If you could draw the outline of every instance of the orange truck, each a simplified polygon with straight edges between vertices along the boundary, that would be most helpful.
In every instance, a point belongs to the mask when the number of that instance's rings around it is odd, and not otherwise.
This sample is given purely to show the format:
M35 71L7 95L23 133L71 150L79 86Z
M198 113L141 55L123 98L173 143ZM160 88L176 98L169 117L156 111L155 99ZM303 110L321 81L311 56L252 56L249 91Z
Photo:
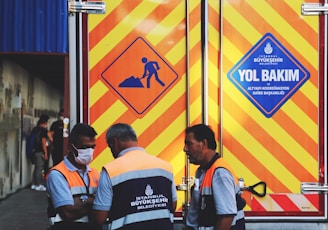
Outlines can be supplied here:
M106 12L98 15L77 14L74 20L80 21L70 26L79 28L77 39L81 43L73 48L80 55L70 55L70 60L79 56L77 71L70 65L71 102L78 96L78 103L70 104L71 122L82 121L90 123L98 131L97 146L92 165L100 170L103 164L112 160L105 138L106 129L113 123L122 122L133 125L139 137L139 144L149 152L171 163L173 167L177 186L179 207L176 213L176 222L182 221L184 210L189 199L189 190L196 167L190 165L183 150L185 128L192 124L203 123L210 125L216 133L219 146L218 151L234 168L237 175L243 179L246 187L243 195L247 202L245 209L247 224L256 229L295 229L295 223L302 223L298 229L315 229L327 222L327 140L327 102L327 5L324 1L278 0L224 0L190 1L172 0L161 1L145 0L109 0L103 2L106 6ZM266 186L266 196L260 196L246 190L261 180ZM70 37L71 47L75 44Z

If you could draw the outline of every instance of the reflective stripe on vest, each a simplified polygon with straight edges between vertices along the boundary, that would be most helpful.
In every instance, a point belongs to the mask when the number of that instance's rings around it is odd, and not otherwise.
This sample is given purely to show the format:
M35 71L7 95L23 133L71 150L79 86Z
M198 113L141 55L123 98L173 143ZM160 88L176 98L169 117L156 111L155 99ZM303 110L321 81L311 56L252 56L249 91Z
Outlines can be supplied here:
M212 230L215 228L213 226L209 227L200 226L199 228L198 226L198 230Z
M112 223L109 229L111 230L116 229L118 229L126 225L134 223L138 220L138 222L147 221L157 219L169 218L172 223L173 223L174 218L172 213L171 213L167 210L156 210L154 211L150 211L138 213L129 214L124 217L118 219L112 222Z
M117 229L129 224L139 223L139 228L142 221L168 220L164 222L173 226L172 194L173 172L172 168L170 164L141 150L132 150L117 158L113 161L104 166L111 180L113 188L113 202L109 216L112 222L109 229Z
M76 171L70 171L66 166L64 162L65 161L63 161L51 168L50 171L55 170L59 172L64 176L68 183L71 193L73 197L77 195L94 195L96 194L99 178L99 174L96 170L91 168L91 171L88 171L89 185L89 186L85 185L85 184L79 173ZM55 217L51 217L51 219L54 223L63 221L59 214L57 212ZM74 222L85 222L85 223L89 222L88 216L85 216L78 219L74 220Z

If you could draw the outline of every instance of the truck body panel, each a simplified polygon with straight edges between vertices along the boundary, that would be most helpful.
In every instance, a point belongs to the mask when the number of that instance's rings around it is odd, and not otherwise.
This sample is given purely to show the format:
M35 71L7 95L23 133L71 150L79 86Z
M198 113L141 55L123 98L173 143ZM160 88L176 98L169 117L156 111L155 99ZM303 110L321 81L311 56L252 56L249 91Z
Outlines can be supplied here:
M229 0L215 1L184 1L176 0L161 2L124 0L120 1L107 1L106 15L89 15L88 24L89 48L89 81L88 120L98 133L95 155L92 165L100 170L103 164L113 159L106 143L105 136L108 127L115 122L128 123L134 127L139 137L139 144L149 152L171 163L174 169L176 185L183 183L195 173L196 166L190 166L183 150L185 127L198 123L208 123L216 133L219 146L218 150L233 167L239 177L244 178L246 186L262 181L267 184L267 196L259 197L247 191L242 194L247 201L245 209L247 220L323 220L327 219L326 194L300 194L301 182L326 182L325 133L323 122L326 116L326 110L323 100L326 93L323 68L319 66L323 45L318 17L302 16L300 9L302 1L296 0L282 1L274 0L260 1L256 0L236 1ZM177 216L181 216L183 203L188 202L188 191L178 191L178 207Z

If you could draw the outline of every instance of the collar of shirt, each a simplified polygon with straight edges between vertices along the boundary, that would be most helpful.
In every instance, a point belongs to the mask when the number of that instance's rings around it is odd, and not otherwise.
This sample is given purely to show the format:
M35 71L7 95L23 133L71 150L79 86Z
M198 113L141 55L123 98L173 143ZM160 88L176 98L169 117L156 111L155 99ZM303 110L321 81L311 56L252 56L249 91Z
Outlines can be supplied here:
M135 150L145 151L144 148L138 147L131 147L126 149L125 149L121 151L118 155L118 157L120 157L124 155L126 153L130 151Z
M210 168L215 161L219 158L220 158L220 156L217 152L210 161L209 163L204 166L203 166L200 168L206 170Z
M81 170L75 167L67 158L67 156L64 157L64 162L67 168L71 171L81 171ZM92 171L91 170L89 166L88 164L86 167L86 172L88 171Z

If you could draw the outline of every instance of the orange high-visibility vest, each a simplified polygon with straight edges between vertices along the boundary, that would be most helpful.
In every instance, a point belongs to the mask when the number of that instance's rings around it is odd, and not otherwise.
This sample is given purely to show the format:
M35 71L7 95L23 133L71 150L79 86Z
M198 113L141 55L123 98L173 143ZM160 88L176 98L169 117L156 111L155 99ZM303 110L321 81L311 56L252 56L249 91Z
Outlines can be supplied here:
M206 171L202 182L200 186L200 194L199 221L199 229L209 230L213 228L217 219L217 216L215 208L213 193L212 187L213 177L214 173L217 168L224 168L228 170L232 175L234 179L235 187L235 191L238 184L238 178L236 177L234 172L230 165L222 158L218 158ZM244 221L243 214L238 215L238 212L242 212L242 208L239 208L238 204L242 199L239 193L236 193L236 197L237 213L236 223L241 224L239 225L244 225ZM241 220L239 222L239 216L241 216Z
M154 229L158 230L163 229L168 230L173 229L173 207L172 194L173 172L170 164L139 149L127 152L113 161L104 166L110 178L113 190L113 200L109 215L111 222L111 229L117 229L125 227L129 229Z
M99 174L97 170L91 168L91 171L88 171L89 185L87 186L77 171L70 171L66 166L63 160L61 162L50 169L47 175L47 178L50 172L50 171L55 170L59 172L64 176L68 183L71 193L73 197L84 195L90 196L94 196L96 193L98 185L99 178ZM50 217L52 223L60 222L63 221L59 215L56 211L54 216L49 216L49 219ZM88 215L77 220L74 221L76 222L89 222L89 220ZM51 202L50 206L52 205L52 201L50 196L49 202Z

